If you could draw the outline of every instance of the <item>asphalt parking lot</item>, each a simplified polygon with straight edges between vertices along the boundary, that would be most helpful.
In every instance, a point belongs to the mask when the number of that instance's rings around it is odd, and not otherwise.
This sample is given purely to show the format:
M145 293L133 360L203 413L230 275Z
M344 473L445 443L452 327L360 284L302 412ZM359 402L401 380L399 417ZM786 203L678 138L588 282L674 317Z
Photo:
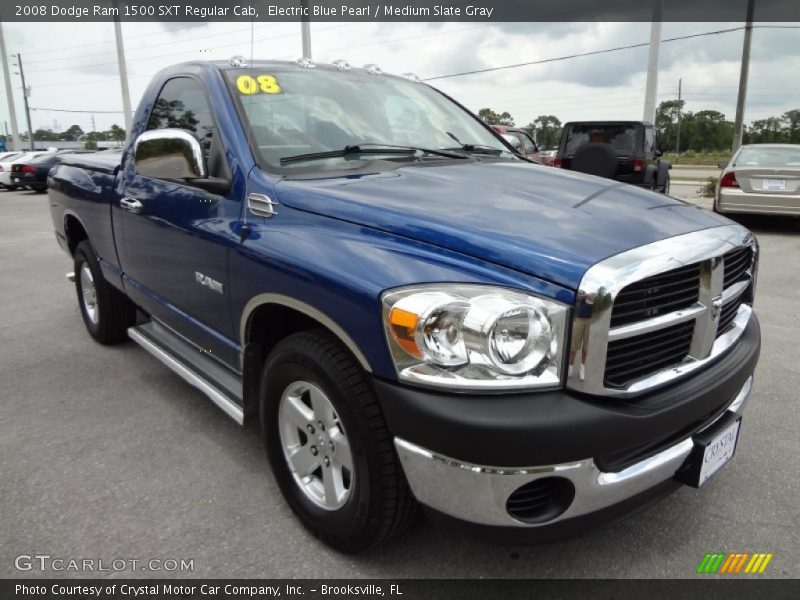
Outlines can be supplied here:
M800 219L771 218L739 219L758 234L762 251L756 306L762 324L763 348L754 391L744 419L736 457L700 491L685 488L648 510L586 537L540 547L508 547L488 545L435 528L421 519L408 534L391 545L362 556L342 556L318 542L303 529L285 504L268 469L257 429L241 429L197 391L131 342L114 348L99 346L84 332L73 287L63 276L73 266L54 241L46 194L0 191L0 471L0 577L55 577L61 573L15 570L15 556L38 553L64 558L193 559L194 571L167 575L201 577L375 577L396 578L466 577L671 578L694 577L699 562L708 551L774 552L766 577L800 577L800 467L799 359L800 321ZM111 574L119 576L165 576L164 572L126 571ZM91 577L98 573L68 574Z

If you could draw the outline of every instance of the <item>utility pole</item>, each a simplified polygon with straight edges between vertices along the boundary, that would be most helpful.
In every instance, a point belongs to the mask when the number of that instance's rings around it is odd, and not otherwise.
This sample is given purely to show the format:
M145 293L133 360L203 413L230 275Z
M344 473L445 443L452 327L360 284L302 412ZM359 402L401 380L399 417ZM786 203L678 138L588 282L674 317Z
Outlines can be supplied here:
M18 66L22 84L24 104L28 131L29 148L32 152L35 148L32 126L31 125L30 110L28 101L28 97L30 93L30 88L26 86L21 53L17 53L16 57L18 62L17 66Z
M678 103L677 126L676 154L680 157L680 138L681 118L682 108L681 104L682 94L682 79L679 79L678 96Z
M310 21L308 16L301 16L302 57L305 58L311 59L312 55L311 46ZM302 0L301 5L305 14L309 9L308 0Z
M11 123L12 145L14 150L20 150L22 146L18 130L16 114L13 96L13 90L11 81L11 77L8 66L8 62L4 38L2 22L0 20L0 59L2 62L6 94L9 114L9 118Z
M744 122L744 112L749 71L753 15L754 11L754 0L748 0L746 18L743 47L738 94L733 136L732 151L736 152L742 143Z
M656 103L658 79L658 64L661 34L661 22L662 16L663 0L654 0L653 11L651 26L651 36L649 48L648 64L643 119L653 124L655 123Z
M114 23L116 43L116 48L121 89L125 128L128 134L131 130L132 114L131 109L130 96L127 72L120 18L117 15L114 19ZM115 8L119 4L115 1Z
M96 132L95 119L95 115L93 114L91 115L92 131L95 132Z

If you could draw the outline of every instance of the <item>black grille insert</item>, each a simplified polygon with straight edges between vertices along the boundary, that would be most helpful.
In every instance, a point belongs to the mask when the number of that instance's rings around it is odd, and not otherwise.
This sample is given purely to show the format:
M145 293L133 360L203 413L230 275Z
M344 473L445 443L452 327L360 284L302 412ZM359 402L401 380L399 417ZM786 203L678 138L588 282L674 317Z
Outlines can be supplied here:
M532 523L541 523L554 519L568 508L574 498L575 492L574 485L567 479L560 477L545 477L530 482L516 489L508 498L506 504L507 512L513 517L521 521Z
M734 284L747 278L747 271L751 268L753 259L752 247L748 246L730 251L723 256L724 268L724 279L723 288L727 288Z
M741 296L723 306L719 318L717 332L717 337L727 332L732 326L735 317L741 304Z
M608 346L604 382L607 387L621 388L638 379L655 372L680 363L688 355L694 330L694 321L690 321L641 335L610 342Z
M699 294L700 264L693 264L649 277L627 286L620 291L615 300L611 320L611 327L642 321L675 311L690 307L697 302Z

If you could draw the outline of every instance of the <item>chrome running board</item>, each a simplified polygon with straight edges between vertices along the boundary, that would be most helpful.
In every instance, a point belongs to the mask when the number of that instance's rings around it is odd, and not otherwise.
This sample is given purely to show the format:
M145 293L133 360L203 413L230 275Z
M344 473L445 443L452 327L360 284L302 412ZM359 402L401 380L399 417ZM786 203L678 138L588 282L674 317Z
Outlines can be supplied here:
M244 422L242 391L242 381L240 376L225 367L212 358L203 354L195 347L165 327L154 321L145 324L129 328L127 332L130 338L193 386L205 394L230 417L241 426Z

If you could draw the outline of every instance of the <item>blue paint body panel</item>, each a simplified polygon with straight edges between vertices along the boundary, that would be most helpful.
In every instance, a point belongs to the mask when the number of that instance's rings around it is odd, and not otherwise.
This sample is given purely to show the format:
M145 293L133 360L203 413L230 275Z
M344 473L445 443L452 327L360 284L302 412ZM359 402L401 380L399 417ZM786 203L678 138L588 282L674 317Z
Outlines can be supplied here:
M228 88L215 63L189 63L164 70L152 80L137 110L126 148L117 159L74 156L50 174L51 209L57 235L65 237L65 219L76 219L92 241L109 280L128 294L136 304L232 369L240 369L240 353L245 342L240 336L245 306L259 294L280 294L316 308L341 327L360 349L377 377L396 379L384 336L379 299L385 289L429 282L485 283L517 288L571 304L583 273L598 261L631 248L675 235L729 223L726 219L663 196L605 180L516 161L490 159L457 161L439 160L380 171L362 168L351 174L324 174L293 178L269 174L257 166ZM175 76L196 77L206 91L233 180L228 194L217 195L190 186L149 179L136 175L131 159L133 140L145 130L155 99L165 82ZM269 219L246 213L245 200L248 193L265 194L278 201L278 214ZM141 214L133 214L118 207L122 196L142 202ZM223 294L197 284L196 271L222 284ZM250 233L242 236L245 219Z

